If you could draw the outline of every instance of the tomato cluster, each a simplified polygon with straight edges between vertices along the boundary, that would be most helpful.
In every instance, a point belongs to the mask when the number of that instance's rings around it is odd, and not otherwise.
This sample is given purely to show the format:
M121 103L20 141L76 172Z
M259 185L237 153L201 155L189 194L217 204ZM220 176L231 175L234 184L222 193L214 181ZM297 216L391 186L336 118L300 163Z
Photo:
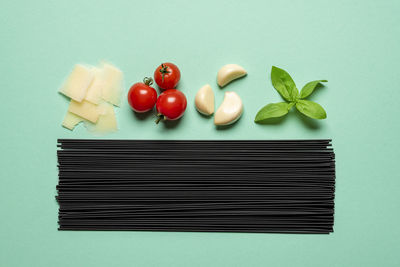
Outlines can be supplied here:
M130 89L128 93L128 101L133 110L140 113L147 112L153 109L156 104L157 116L156 124L162 119L167 120L176 120L183 116L187 105L187 101L185 95L179 90L175 89L179 82L181 76L179 68L174 63L164 63L157 67L154 73L154 79L159 88L164 91L157 97L157 91L152 87L153 79L146 77L143 81L143 83L135 83Z

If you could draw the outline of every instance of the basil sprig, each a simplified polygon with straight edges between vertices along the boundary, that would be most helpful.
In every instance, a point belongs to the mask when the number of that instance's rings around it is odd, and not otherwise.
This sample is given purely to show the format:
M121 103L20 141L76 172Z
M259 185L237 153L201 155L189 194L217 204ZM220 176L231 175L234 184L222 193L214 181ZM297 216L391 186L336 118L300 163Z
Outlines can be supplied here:
M305 98L312 94L312 93L320 83L328 81L326 80L320 80L312 81L306 84L299 93L295 83L289 74L284 70L277 67L273 66L271 72L271 78L274 88L276 89L286 102L272 103L265 106L258 112L255 118L256 123L265 121L271 118L281 117L287 114L293 106L296 106L297 110L309 117L315 119L325 119L327 116L325 110L317 103L303 99Z

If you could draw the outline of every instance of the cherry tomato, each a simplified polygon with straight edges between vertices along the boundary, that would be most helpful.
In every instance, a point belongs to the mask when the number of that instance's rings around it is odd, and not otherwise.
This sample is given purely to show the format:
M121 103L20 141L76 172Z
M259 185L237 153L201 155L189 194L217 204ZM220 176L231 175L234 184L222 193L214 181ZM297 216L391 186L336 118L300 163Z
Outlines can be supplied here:
M181 76L179 68L174 64L172 63L164 63L157 67L157 68L154 73L154 79L157 85L162 89L174 89L177 85L179 81Z
M142 113L147 111L152 110L157 100L157 93L155 89L151 86L153 82L152 78L145 77L142 83L135 83L130 89L128 93L128 101L130 105L135 112Z
M160 94L157 100L156 106L158 118L156 122L157 124L161 119L168 120L176 120L183 116L185 110L187 105L187 101L185 95L180 91L176 89L169 89Z

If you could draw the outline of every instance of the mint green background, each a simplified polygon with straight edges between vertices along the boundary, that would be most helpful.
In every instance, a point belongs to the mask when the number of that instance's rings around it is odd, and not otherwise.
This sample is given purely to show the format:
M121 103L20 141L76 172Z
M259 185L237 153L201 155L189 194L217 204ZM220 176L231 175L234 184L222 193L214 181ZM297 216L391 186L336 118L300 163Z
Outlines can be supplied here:
M0 88L1 96L0 241L0 266L400 266L399 198L400 180L398 172L399 148L400 49L400 1L374 1L231 1L85 1L0 1L1 70ZM337 156L337 181L335 233L328 235L241 234L134 232L57 232L57 204L54 199L57 181L56 138L93 138L81 125L73 133L59 126L67 108L67 100L57 93L57 89L74 64L80 62L94 64L106 58L125 72L127 86L151 74L156 66L163 61L173 61L181 68L182 78L179 88L188 96L189 104L185 115L178 124L154 125L152 116L136 118L126 103L118 110L119 131L105 138L148 139L251 139L332 138ZM319 122L309 121L293 111L278 125L255 125L253 119L257 110L267 103L280 101L279 95L273 90L268 76L272 64L289 70L299 87L314 79L329 79L327 86L318 90L311 98L326 108L329 119ZM242 97L245 107L243 117L232 127L216 130L211 120L197 114L192 103L195 93L205 82L213 85L218 105L222 100L224 91L235 91ZM225 89L218 89L214 80L218 69L226 63L239 63L248 70L248 76L231 84Z

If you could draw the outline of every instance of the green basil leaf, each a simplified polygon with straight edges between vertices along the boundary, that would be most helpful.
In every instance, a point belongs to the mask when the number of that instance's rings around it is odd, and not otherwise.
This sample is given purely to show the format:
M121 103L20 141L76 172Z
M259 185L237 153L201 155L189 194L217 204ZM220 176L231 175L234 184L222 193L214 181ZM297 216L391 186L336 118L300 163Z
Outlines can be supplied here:
M256 116L254 121L257 122L261 122L270 118L275 118L283 116L287 114L290 109L293 105L289 105L292 103L281 102L279 103L272 103L265 106L260 110L259 111Z
M285 100L290 101L295 101L298 97L298 90L293 80L289 74L284 70L277 67L273 66L271 72L271 77L272 83L274 87L281 95Z
M296 101L299 97L299 92L296 86L293 88L292 87L291 96L291 100L289 101Z
M288 105L288 110L289 110L297 103L295 102L290 102Z
M325 119L327 116L325 110L318 104L312 101L304 100L298 100L296 104L296 108L302 113L307 116L314 119Z
M309 96L314 90L317 86L319 84L322 82L329 82L326 80L317 80L308 83L303 87L300 93L300 97L298 98L305 98Z

